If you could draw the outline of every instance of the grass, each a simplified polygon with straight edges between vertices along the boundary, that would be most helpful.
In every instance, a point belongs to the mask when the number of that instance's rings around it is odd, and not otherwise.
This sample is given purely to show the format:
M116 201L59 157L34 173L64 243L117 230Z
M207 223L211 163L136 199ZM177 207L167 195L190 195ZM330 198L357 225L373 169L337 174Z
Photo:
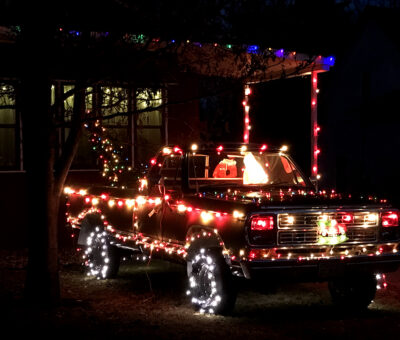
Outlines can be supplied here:
M230 316L202 315L193 310L186 297L186 273L184 267L161 261L152 260L150 264L126 262L122 264L118 278L106 280L96 280L84 275L83 267L74 260L62 262L60 273L61 277L62 304L53 310L36 309L25 304L22 297L26 261L21 259L12 261L13 256L9 255L6 262L3 255L0 270L0 292L2 313L1 318L3 330L8 330L16 337L27 334L63 338L112 339L117 338L142 339L222 339L261 339L346 338L370 338L387 336L391 338L400 334L400 271L389 275L389 289L379 292L367 312L356 315L351 315L336 309L331 305L326 283L288 284L279 286L274 293L263 294L256 290L247 282L240 291L234 313Z

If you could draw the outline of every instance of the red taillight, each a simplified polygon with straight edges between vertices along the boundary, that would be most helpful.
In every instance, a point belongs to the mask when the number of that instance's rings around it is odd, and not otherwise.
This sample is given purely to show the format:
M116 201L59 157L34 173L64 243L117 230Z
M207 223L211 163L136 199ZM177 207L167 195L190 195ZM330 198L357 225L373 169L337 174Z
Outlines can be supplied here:
M349 213L348 213L341 215L342 219L342 223L353 223L354 218L353 214Z
M398 219L399 217L397 212L384 212L386 213L382 213L382 226L385 227L394 227L399 225L398 223Z
M257 230L261 231L270 230L274 229L274 217L272 216L265 216L261 217L253 217L251 221L251 230Z

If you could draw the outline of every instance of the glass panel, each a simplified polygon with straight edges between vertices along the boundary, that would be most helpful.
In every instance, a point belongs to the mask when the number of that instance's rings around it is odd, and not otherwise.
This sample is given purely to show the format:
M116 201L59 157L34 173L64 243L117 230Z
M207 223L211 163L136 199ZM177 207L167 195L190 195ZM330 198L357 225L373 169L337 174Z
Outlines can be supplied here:
M203 152L189 156L189 184L206 185L210 184L217 185L247 186L256 185L262 186L275 185L289 186L296 185L304 186L305 181L290 160L285 157L275 154L241 151L217 152L213 149L209 152Z
M74 96L73 92L71 95L67 97L64 101L64 118L66 122L70 122L73 112ZM68 92L69 91L73 90L75 86L73 85L64 85L63 88L63 92L64 94Z
M157 152L160 147L162 142L161 133L160 129L147 129L143 128L141 129L137 129L137 154L139 162L148 162L151 157Z
M161 126L162 124L162 116L161 111L157 110L158 111L145 112L139 113L137 122L138 126Z
M164 183L167 188L172 187L181 183L181 168L182 156L171 155L171 156L165 158L162 168L160 172L161 175L164 179Z
M130 141L127 128L108 128L106 132L107 137L109 137L113 143L114 145L119 147L122 146L126 149Z
M101 87L101 95L102 99L101 106L101 110L103 117L114 114L128 112L128 90L123 88L111 87ZM125 114L125 116L119 116L104 120L103 122L104 126L111 125L128 125L128 118Z
M55 89L56 89L55 85L52 85L51 88L51 105L54 105L55 103L55 94L56 96Z
M10 85L6 84L0 84L0 124L15 124L16 122L16 115L15 108L9 107L6 106L14 106L15 104L15 98L14 87Z
M15 128L0 128L0 168L11 168L15 167L16 163L15 144Z
M85 102L85 106L87 111L92 111L93 109L93 89L92 87L88 87L86 90Z
M161 90L142 89L137 91L136 95L137 105L137 110L143 110L154 107L155 108L159 107L162 103L162 94ZM157 110L145 112L138 113L137 126L162 126L162 113L161 108Z
M72 168L77 169L96 169L98 168L97 164L97 160L98 154L92 150L92 147L89 141L89 135L88 131L84 130L84 132L79 142L79 146L72 165ZM69 133L69 129L66 129L66 133Z

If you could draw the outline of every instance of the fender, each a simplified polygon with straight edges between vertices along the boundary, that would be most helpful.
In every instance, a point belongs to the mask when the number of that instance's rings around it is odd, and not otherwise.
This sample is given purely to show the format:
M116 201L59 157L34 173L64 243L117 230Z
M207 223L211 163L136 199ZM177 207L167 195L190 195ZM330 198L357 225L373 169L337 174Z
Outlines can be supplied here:
M202 248L220 248L221 251L225 250L225 246L223 241L217 231L213 228L209 226L199 225L194 225L189 228L186 238L187 258L189 259L193 257L195 252Z
M81 223L79 235L77 243L80 245L86 245L86 243L87 239L90 235L95 229L96 227L100 227L104 230L104 224L99 214L95 213L90 213L85 216Z

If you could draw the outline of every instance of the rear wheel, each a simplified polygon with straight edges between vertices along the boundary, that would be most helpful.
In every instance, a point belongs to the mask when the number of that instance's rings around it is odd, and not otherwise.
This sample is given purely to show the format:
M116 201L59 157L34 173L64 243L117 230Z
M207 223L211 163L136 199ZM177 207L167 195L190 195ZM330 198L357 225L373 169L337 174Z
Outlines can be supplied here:
M187 260L187 271L189 282L189 287L187 292L195 309L205 313L228 314L233 310L237 294L236 288L229 268L222 254L220 249L202 249L192 252L193 255Z
M329 281L329 288L333 303L338 306L345 307L350 310L361 310L366 309L375 297L377 283L375 275L361 275L357 277L346 277Z
M98 279L105 279L115 277L118 273L120 262L120 256L119 249L115 246L111 244L112 237L105 231L101 227L97 226L90 234L87 238L86 242L85 257L85 265L88 267L87 276L94 276Z

